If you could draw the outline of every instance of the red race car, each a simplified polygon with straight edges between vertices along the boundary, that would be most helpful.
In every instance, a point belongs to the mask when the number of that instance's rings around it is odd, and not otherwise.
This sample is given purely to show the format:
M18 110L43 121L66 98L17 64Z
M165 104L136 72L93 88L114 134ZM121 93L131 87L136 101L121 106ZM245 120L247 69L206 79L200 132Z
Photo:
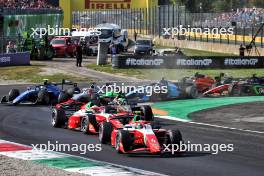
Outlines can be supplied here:
M61 37L56 37L51 41L51 45L53 48L55 52L55 56L60 57L66 57L71 56L69 57L74 57L74 56L76 52L76 46L72 41L70 37L66 37L65 36Z
M68 114L61 108L54 108L52 114L52 125L55 127L66 127L69 129L74 129L82 131L83 133L90 134L97 134L101 125L104 121L111 122L112 125L117 128L122 127L124 123L125 124L129 123L129 121L127 117L134 118L133 113L129 108L125 108L125 106L116 106L112 105L104 106L97 106L100 102L96 103L94 100L93 103L89 103L82 106L80 110L74 113L70 113ZM108 134L111 135L111 133Z
M180 130L170 130L160 129L160 127L154 127L149 121L141 120L137 119L131 123L126 125L122 128L116 129L112 131L111 136L111 144L115 149L118 153L130 153L145 152L149 152L152 154L160 154L165 153L164 148L168 147L172 148L172 145L179 145L182 141L182 136Z
M210 89L216 82L216 80L209 76L204 75L197 73L190 79L193 79L196 84L197 88L199 93L202 93Z
M232 83L233 83L236 81L231 77L227 78L226 78L222 80L217 81L210 89L203 93L204 96L225 96L229 95L229 89Z

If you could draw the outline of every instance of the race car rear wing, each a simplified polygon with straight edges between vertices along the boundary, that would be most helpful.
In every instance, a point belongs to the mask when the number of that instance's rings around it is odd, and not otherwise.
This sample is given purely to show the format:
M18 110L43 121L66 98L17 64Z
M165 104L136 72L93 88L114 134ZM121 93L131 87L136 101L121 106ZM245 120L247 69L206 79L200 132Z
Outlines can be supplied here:
M73 87L77 87L78 84L77 83L73 83L73 82L68 80L62 79L62 82L57 84L57 85L61 85L62 87L62 91L64 89L64 85L73 85Z

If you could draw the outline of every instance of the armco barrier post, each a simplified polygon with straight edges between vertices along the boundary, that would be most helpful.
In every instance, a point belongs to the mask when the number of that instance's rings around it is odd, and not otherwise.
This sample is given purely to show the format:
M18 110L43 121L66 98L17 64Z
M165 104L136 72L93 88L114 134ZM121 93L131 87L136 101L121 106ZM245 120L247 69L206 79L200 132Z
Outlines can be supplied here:
M112 68L119 68L119 60L118 55L114 55L113 57L112 55Z
M263 39L264 35L263 37L264 33L264 29L262 27L261 38L261 48L263 48Z
M98 48L97 63L97 65L106 65L107 63L107 56L109 45L108 43L100 42L99 41Z

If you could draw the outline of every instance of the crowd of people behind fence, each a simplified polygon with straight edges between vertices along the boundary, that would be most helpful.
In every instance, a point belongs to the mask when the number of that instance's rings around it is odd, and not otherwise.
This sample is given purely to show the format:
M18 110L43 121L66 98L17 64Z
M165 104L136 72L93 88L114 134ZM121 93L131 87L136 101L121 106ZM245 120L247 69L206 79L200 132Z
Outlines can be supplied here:
M54 8L58 9L60 7L55 7L47 3L46 0L0 0L0 7L6 8L23 9L35 9L46 8L50 8L54 9Z
M242 28L247 28L256 27L260 25L262 23L264 23L264 9L262 8L246 8L242 9L238 9L228 13L221 13L216 16L215 16L212 18L203 17L204 21L203 19L202 25L204 26L213 27L228 27L232 26L232 22L236 22L237 27ZM199 25L199 23L197 20L197 25Z

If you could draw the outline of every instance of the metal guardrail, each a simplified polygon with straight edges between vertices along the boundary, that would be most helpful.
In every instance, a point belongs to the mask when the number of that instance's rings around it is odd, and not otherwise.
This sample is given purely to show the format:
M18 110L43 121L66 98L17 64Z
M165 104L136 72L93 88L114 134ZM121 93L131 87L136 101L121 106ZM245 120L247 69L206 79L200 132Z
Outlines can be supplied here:
M232 20L228 21L221 20L222 13L192 13L188 12L184 6L174 5L165 5L157 7L150 8L124 9L94 10L80 11L74 11L72 14L72 21L74 27L95 27L96 25L104 22L117 24L123 28L129 30L133 34L135 30L139 34L151 36L157 36L162 37L163 28L171 28L176 27L181 25L186 27L189 25L190 27L197 28L198 27L203 29L208 28L234 27L234 34L227 39L222 36L217 37L219 38L210 39L210 37L200 37L200 34L186 36L187 39L208 42L215 42L240 45L241 44L246 44L255 33L258 29L261 24L261 21L257 21L259 22L245 25L239 22L232 24ZM264 31L259 33L257 40L260 46L264 47L263 43L264 39Z

